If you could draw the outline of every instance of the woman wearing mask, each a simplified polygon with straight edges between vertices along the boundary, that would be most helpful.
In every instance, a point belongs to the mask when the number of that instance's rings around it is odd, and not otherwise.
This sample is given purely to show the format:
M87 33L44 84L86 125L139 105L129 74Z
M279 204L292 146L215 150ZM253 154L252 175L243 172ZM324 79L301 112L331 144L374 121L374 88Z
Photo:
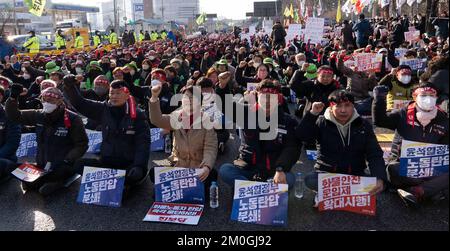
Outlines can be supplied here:
M405 140L417 142L422 145L431 144L435 144L448 145L449 139L448 135L449 125L447 115L436 106L438 93L435 87L430 83L424 82L412 94L414 100L405 107L401 109L386 113L386 97L389 91L386 86L378 86L374 88L374 100L372 110L373 119L376 126L387 128L396 131L392 147L391 161L388 165L389 179L392 185L396 188L399 195L408 206L415 206L419 203L429 199L442 199L444 194L448 198L448 190L449 180L448 171L443 173L437 173L432 176L421 178L417 178L417 174L407 177L400 174L400 160L402 145ZM420 166L426 169L426 161ZM412 162L412 171L417 170ZM437 159L433 156L433 166Z
M389 91L387 97L387 110L390 111L394 109L400 109L406 106L412 99L412 92L416 85L418 84L417 81L412 79L412 72L410 67L406 65L401 65L384 77L378 84L388 87Z
M243 61L241 61L237 69L236 70L235 78L237 83L242 87L246 89L249 83L259 83L263 80L269 78L270 78L269 73L269 66L266 64L262 64L257 67L256 75L253 77L249 77L243 76L243 71L244 73L246 66L247 68L247 62Z
M105 75L98 75L100 76L96 77L93 83L93 89L85 90L80 90L81 96L84 98L92 100L101 102L109 100L108 99L110 86L110 82L109 81ZM88 117L88 121L85 127L88 129L93 130L101 131L101 127L100 129L101 124L98 122L89 118Z
M161 85L152 86L152 96L149 102L150 118L151 122L157 127L168 130L173 131L173 149L169 160L173 166L200 169L199 179L205 184L205 194L208 198L208 189L212 181L217 181L217 172L214 168L218 147L216 132L212 129L205 129L203 125L205 119L210 119L206 116L201 116L201 109L195 109L200 107L195 105L200 103L200 97L194 97L194 87L191 85L183 88L182 107L168 115L162 115L160 108L159 96L161 91ZM150 177L154 182L154 171L150 170ZM193 129L197 127L201 129Z
M142 80L139 85L142 86L144 85L145 81L145 80L149 74L150 74L152 69L152 65L149 59L144 59L142 63L142 69L140 73L140 79Z

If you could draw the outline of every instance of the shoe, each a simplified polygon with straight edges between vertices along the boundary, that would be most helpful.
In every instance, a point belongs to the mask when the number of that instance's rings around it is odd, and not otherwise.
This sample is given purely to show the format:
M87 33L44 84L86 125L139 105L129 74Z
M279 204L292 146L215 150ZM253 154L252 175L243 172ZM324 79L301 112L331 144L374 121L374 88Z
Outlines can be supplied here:
M31 189L27 182L22 181L21 184L21 189L26 192L27 191Z
M400 197L407 207L412 208L417 208L419 204L418 203L418 199L411 193L407 191L401 189L397 189L397 192Z
M43 196L47 196L62 188L63 188L63 184L60 182L49 182L47 183L46 183L39 188L39 193L43 195Z

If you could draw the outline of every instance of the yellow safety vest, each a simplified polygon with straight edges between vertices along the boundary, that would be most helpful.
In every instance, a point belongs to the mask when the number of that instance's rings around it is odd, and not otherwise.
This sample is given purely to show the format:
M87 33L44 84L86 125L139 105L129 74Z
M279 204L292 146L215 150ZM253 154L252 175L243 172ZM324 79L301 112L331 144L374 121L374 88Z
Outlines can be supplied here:
M139 42L143 41L145 36L143 35L145 34L140 33L139 36Z
M94 46L97 47L101 42L100 37L96 35L96 36L93 37Z
M161 32L161 37L164 41L167 37L167 33L163 32L162 34Z
M117 34L114 32L109 35L109 40L110 44L117 44L118 42L117 38Z
M406 106L409 101L413 100L412 93L416 85L412 85L408 87L404 87L400 85L397 81L393 80L392 83L392 89L388 92L387 97L387 110L389 111L395 109L401 109L401 108Z
M55 37L56 49L60 49L61 47L66 46L66 44L64 38L58 34L57 33Z
M82 49L84 46L84 42L82 37L81 36L77 36L75 41L74 48L78 49Z
M23 45L23 47L28 48L30 53L38 53L40 49L40 45L39 38L36 36L29 38Z

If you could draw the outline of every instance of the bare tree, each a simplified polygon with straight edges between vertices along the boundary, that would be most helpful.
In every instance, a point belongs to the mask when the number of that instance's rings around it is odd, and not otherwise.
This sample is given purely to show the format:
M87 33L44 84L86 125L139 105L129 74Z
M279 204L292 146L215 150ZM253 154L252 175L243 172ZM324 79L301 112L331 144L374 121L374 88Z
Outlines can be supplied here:
M3 8L0 8L0 36L4 35L6 25L13 22L13 9L8 6L7 6Z

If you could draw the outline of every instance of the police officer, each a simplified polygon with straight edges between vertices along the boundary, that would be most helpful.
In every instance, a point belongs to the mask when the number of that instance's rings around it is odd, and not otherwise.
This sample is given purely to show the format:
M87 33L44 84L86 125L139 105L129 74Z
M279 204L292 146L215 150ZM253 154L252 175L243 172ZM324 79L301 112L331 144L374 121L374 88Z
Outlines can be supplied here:
M57 50L66 49L66 44L65 37L62 33L62 30L59 29L56 34L55 36L55 40L56 48Z
M84 42L83 38L80 34L80 32L76 32L76 37L75 42L73 46L76 49L83 49L84 47Z
M29 34L31 35L29 39L23 44L23 47L28 48L30 53L39 53L40 47L40 43L39 38L35 35L35 31L30 31Z

